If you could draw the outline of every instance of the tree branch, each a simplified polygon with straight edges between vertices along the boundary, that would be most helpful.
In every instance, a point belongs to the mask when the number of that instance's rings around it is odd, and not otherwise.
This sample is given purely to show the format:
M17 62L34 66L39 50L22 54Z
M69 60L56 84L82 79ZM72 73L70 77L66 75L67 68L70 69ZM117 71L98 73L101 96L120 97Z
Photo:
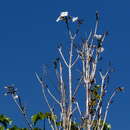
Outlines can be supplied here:
M58 49L61 56L66 66L68 67L68 64L67 63L61 50L61 48Z

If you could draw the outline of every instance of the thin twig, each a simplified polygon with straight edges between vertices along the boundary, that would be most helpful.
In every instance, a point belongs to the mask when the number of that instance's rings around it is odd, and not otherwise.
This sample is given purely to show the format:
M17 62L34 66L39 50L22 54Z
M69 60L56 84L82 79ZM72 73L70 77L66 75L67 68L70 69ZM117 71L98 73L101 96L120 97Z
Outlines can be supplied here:
M94 34L98 33L97 32L98 25L99 21L99 15L97 11L96 14L96 21Z
M74 89L73 97L75 97L80 87L81 83L83 79L83 76L82 76L79 81L77 85L75 91Z
M44 87L42 87L42 93L46 102L51 113L53 113L53 111L46 96L44 89ZM51 122L49 121L50 124L52 129L54 130L54 128Z
M66 21L66 26L68 31L69 37L71 40L73 36L72 37L72 33L69 26L68 19Z
M72 64L72 67L75 65L79 58L79 55L78 55L75 60Z
M33 127L31 123L30 123L24 110L23 111L23 107L22 109L19 104L16 99L15 99L13 95L12 96L12 97L15 103L22 114L25 120L25 121L31 130L33 129Z
M48 117L48 121L52 129L53 130L54 130L54 128L49 118Z
M70 114L72 114L79 108L75 107L72 111L72 113Z
M99 54L96 54L96 56L94 62L92 64L92 68L91 77L92 81L94 78L96 73L97 65Z
M102 80L101 87L100 98L97 105L95 112L95 113L92 119L91 126L92 126L94 121L96 117L97 111L99 110L100 104L102 100L103 92L104 83L106 78L108 74L108 70L104 76L103 76L101 72L100 73L101 78Z
M103 130L105 122L106 122L106 120L109 108L111 104L113 97L116 95L117 91L118 90L115 90L110 97L106 107L105 115L103 120L103 124L101 130Z
M99 21L99 15L97 11L96 13L96 20L94 32L91 42L91 46L92 45L94 40L94 36L97 32Z
M78 111L81 117L82 114L78 103L79 102L75 102L75 103L77 106Z
M98 130L100 130L101 119L102 107L102 102L99 104L101 104L99 110L99 112L98 117L99 115L98 123L97 128L98 126Z
M61 56L66 66L68 67L68 64L67 63L61 50L61 48L58 49Z
M88 38L86 42L88 43L92 35L92 29L89 34Z
M41 81L41 80L37 73L35 73L38 80L42 87L42 92L46 102L52 114L54 115L53 109L51 107L45 93L44 88L47 88L47 90L50 95L54 101L58 104L59 104L60 108L61 106L61 105L57 99L56 100L55 96L53 96L49 89L44 85L43 81ZM54 119L54 122L55 130L59 130L58 129L56 125L56 122ZM53 124L52 126L52 122L51 125L52 129L54 129Z
M61 104L51 92L49 89L50 88L46 88L51 97L55 100L55 102L61 106Z
M48 88L44 85L43 81L41 81L41 80L37 73L36 72L36 76L38 80L42 87L42 92L46 102L52 114L54 115L54 113L51 107L45 94L44 88L46 87L48 92L55 102L59 104L60 108L61 106L61 105L59 101L54 97L56 96L53 96L53 95ZM54 119L54 122L55 130L59 130L58 129L56 125L56 121ZM51 122L48 123L51 123L51 128L54 129L54 128Z
M44 84L42 80L41 82L41 80L37 73L35 73L38 80L42 87L42 88L46 88L50 96L52 97L55 102L61 106L61 104L51 92L49 89L50 88L47 88Z

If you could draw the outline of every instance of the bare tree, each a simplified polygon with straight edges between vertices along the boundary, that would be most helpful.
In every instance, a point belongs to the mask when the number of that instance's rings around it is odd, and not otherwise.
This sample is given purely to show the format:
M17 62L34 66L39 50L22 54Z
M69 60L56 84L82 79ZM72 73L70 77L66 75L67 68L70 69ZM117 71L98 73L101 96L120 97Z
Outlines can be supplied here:
M90 31L89 35L85 38L80 40L81 42L77 44L78 40L77 41L80 31L80 26L84 23L80 18L71 16L68 12L61 12L60 16L58 17L56 21L65 23L70 44L68 53L63 53L63 46L60 44L58 48L59 57L55 59L53 63L54 71L56 76L57 82L51 86L50 85L51 80L49 78L48 73L45 68L42 75L36 73L36 76L41 86L42 93L50 112L45 114L40 113L33 118L34 125L37 120L47 118L49 124L52 130L110 130L111 128L110 124L107 123L107 118L110 106L113 102L113 99L116 94L124 89L123 87L119 87L115 88L111 94L108 94L107 92L110 75L112 71L111 67L104 73L99 69L98 64L100 62L102 53L104 52L104 43L105 39L109 32L105 32L98 34L99 17L99 13L96 11L96 19L95 28ZM20 96L16 95L16 90L11 86L6 86L7 92L6 94L11 94L12 98L18 107L24 118L29 128L33 130L34 126L29 120L22 104L21 103ZM75 24L75 30L71 28ZM46 82L48 78L50 82ZM54 91L56 89L57 93Z
M57 124L57 121L50 122L52 128L57 130L62 129L67 130L71 130L75 129L80 130L82 129L87 130L101 130L110 129L110 125L107 124L106 121L110 105L111 104L116 93L122 91L123 87L116 88L106 103L105 99L107 93L109 76L111 72L110 68L104 73L97 69L97 65L101 58L101 54L104 50L103 44L105 39L109 32L105 32L100 35L97 32L99 21L99 14L100 13L96 12L96 22L94 30L91 30L88 37L79 44L75 45L77 37L79 33L81 24L84 22L77 17L70 16L68 12L61 12L60 16L55 20L58 22L60 21L65 23L67 28L70 44L69 55L67 60L66 55L67 54L63 54L62 44L58 49L61 58L57 58L54 62L54 69L57 77L59 94L58 97L51 91L51 87L47 85L46 81L44 80L45 76L41 78L36 72L36 76L42 87L43 95L51 113L55 116L55 108L52 108L51 104L48 99L45 92L46 89L51 98L56 102L60 109L58 117L60 117L59 121L61 122L60 128ZM76 86L74 80L77 72L75 68L76 64L80 66L79 70L81 71L77 73L81 74L80 75L77 85ZM84 100L85 101L81 101L77 95L85 95ZM72 23L76 25L76 30L72 31L71 27ZM78 118L74 116L77 111L79 113ZM83 94L78 94L80 89L82 89ZM100 77L102 83L98 83ZM81 47L76 47L79 45ZM82 106L82 111L81 109Z

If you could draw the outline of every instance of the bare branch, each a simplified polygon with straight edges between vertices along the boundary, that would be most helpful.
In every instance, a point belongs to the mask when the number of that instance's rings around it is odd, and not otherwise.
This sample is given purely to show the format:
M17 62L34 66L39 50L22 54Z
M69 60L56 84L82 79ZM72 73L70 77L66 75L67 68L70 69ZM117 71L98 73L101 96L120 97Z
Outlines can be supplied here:
M73 67L75 65L79 58L79 55L78 55L75 60L72 64L71 67Z
M68 74L69 78L69 119L70 121L69 126L69 130L71 129L71 118L70 118L72 111L72 59L73 53L72 55L73 51L73 42L74 42L72 38L71 43L70 47L71 45L70 50L69 63L68 67L69 75Z
M88 43L92 35L92 29L89 34L88 38L86 42Z
M96 21L94 34L98 33L97 32L98 25L99 21L99 14L96 10Z
M102 101L103 91L104 83L106 78L108 74L108 70L105 75L103 75L101 74L103 73L99 72L102 80L101 87L100 98L97 104L96 110L94 115L92 119L91 126L92 126L94 121L96 117L96 115L99 109L101 101Z
M74 89L73 97L75 97L80 87L81 83L83 79L83 76L82 76L79 81L77 85L75 91Z
M105 122L106 122L107 117L110 105L111 105L113 99L117 93L118 92L120 92L124 90L123 86L121 89L121 87L117 87L119 88L116 88L110 97L107 104L104 117L103 122L103 124L101 130L103 130Z
M51 92L47 86L45 86L45 85L38 75L39 74L35 73L38 80L42 87L42 92L46 102L52 114L54 115L53 109L51 107L45 93L44 88L46 88L49 94L56 103L59 104L60 108L61 106L61 104ZM55 130L59 130L58 129L56 125L56 121L54 119L54 128L50 120L48 120L50 124L52 129L54 129L55 126Z
M66 66L68 67L68 64L67 63L61 50L61 48L58 49L61 56Z
M37 73L35 73L37 78L43 89L46 88L49 94L55 102L61 106L61 104L51 92L48 87L45 86L43 82L42 80L41 82L41 80Z
M78 102L75 102L75 103L77 106L78 111L81 117L82 115Z
M54 130L54 128L49 118L48 117L48 121L52 129L53 130Z
M21 107L14 96L12 94L12 97L15 103L22 114L25 120L25 121L31 130L33 130L33 126L32 125L28 119L26 112L22 109L24 108L21 108Z

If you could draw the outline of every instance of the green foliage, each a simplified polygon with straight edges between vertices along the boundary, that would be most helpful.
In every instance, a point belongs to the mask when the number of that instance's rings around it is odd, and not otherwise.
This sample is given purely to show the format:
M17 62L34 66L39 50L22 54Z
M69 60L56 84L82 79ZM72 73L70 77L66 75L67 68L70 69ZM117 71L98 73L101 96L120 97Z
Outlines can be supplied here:
M111 130L111 125L105 122L104 125L104 126L103 130ZM95 120L93 126L93 130L98 130L97 125L98 127L97 123L98 125L98 120ZM100 122L100 126L101 128L103 124L103 120L101 120Z
M53 124L55 122L57 127L61 126L62 128L62 121L58 122L56 120L56 115L53 114L49 112L44 113L44 115L42 112L38 112L40 113L35 114L31 117L32 121L34 124L35 125L36 125L38 121L46 119L50 119L51 122L52 120ZM80 125L76 122L73 122L72 120L71 126L71 130L78 130L78 125ZM105 123L104 126L103 130L111 130L111 125L107 123ZM97 130L96 126L97 126L98 121L96 119L93 127L93 130ZM34 130L42 130L39 128L34 128ZM100 125L101 123L101 127L103 125L103 121L101 121ZM17 129L20 130L28 130L26 129ZM8 130L12 130L14 129L10 129Z
M12 124L13 121L8 117L4 115L0 115L0 121L1 125L0 126L0 130L6 130L4 129L9 130L30 130L27 128L20 128L15 125L9 128L9 125L13 125ZM45 119L47 117L49 116L49 113L43 114ZM43 129L37 128L33 128L33 130L41 130ZM40 115L39 113L40 117L42 117L42 115L39 111Z
M46 119L45 118L44 114L41 112L39 112L39 113L32 116L31 119L34 124L35 126L37 122L37 121L42 120Z
M107 123L105 123L104 126L103 130L111 130L111 125Z
M0 115L0 123L4 126L0 126L0 130L4 129L3 128L3 127L6 128L7 128L7 126L12 124L12 120L8 117L4 115Z
M91 91L91 93L93 97L92 98L100 99L100 97L98 93L100 88L102 87L99 85L98 85L94 86L94 87Z
M56 21L64 21L67 26L67 28L71 42L71 46L69 54L70 56L70 60L67 65L66 59L63 55L61 51L61 46L60 44L59 51L63 60L67 66L70 73L69 74L69 85L67 84L69 87L69 96L68 94L68 90L64 84L64 79L62 79L62 63L58 57L54 62L53 62L58 81L58 85L62 86L64 86L59 88L63 91L61 91L61 101L58 101L51 93L49 89L48 84L44 83L44 75L43 77L39 77L36 72L36 76L42 87L42 90L47 87L47 90L51 97L60 105L62 113L61 113L56 116L53 112L47 112L45 113L39 112L33 115L32 114L31 121L30 121L22 103L19 95L17 95L17 89L16 89L12 86L5 86L5 87L7 91L4 95L11 95L13 99L21 113L24 117L27 124L29 128L20 128L15 125L11 125L12 124L12 120L4 115L0 115L0 124L1 122L0 130L31 130L45 130L45 128L32 128L36 126L38 122L47 119L51 125L52 129L55 129L56 126L62 130L70 128L71 130L88 129L90 125L92 128L89 129L98 130L102 128L104 129L102 130L109 130L111 129L111 125L102 120L102 107L103 98L105 95L105 89L104 84L105 84L107 80L106 76L101 73L102 82L103 86L96 84L96 76L95 74L97 61L101 59L99 54L105 50L102 46L105 36L109 33L107 32L103 33L105 34L100 35L97 34L97 30L99 19L99 15L97 11L96 14L96 22L95 31L91 30L90 35L87 40L81 40L83 41L82 45L83 45L81 48L76 45L75 44L75 39L78 33L80 28L80 23L81 25L83 21L77 17L73 17L68 15L68 12L61 12L61 14L60 15ZM73 65L77 62L78 58L81 58L83 66L83 71L81 71L81 76L82 74L81 80L75 90L76 93L81 84L86 84L87 92L85 90L86 96L85 98L86 102L86 109L85 116L83 111L81 111L78 105L75 94L75 92L73 97L73 95L71 87L73 87L74 86L70 84L73 80L71 82L71 69ZM118 87L110 98L110 103L108 102L108 108L111 101L112 98L115 93L123 91L124 87ZM73 119L75 110L77 111L78 110L81 116L76 121L76 123ZM74 62L72 62L73 60L73 53L72 49L73 47L78 49L76 49L78 56ZM72 31L69 24L71 22L75 23L74 22L78 25L76 29L76 31ZM42 91L45 99L50 109L52 104L49 105L47 98L44 92L45 91ZM73 109L73 105L77 105L77 109ZM58 117L62 114L62 117L59 122L59 118ZM96 42L97 41L96 45L92 42ZM45 71L45 76L47 76L46 73ZM88 41L91 40L91 42ZM57 64L60 63L59 65Z
M0 130L4 130L4 126L0 126Z
M31 119L34 125L36 125L36 124L39 120L43 120L47 118L51 120L53 123L56 119L56 115L55 115L51 113L47 112L44 114L41 112L40 112L36 114L31 117Z
M56 115L53 114L49 112L44 113L40 112L36 114L35 114L31 117L32 121L34 124L35 126L37 122L41 120L48 119L54 123L55 122L57 127L60 127L58 126L62 127L62 121L58 122L56 122ZM20 128L15 125L9 128L7 128L9 127L7 126L12 124L12 120L8 117L4 115L0 115L0 122L2 125L0 126L0 130L6 130L4 129L9 130L30 130L27 128ZM78 130L78 125L80 125L76 122L73 122L72 120L71 126L71 130ZM103 130L111 130L111 125L107 123L105 123L104 126ZM97 125L98 121L96 120L94 121L93 130L97 130ZM33 128L33 130L43 130L43 127L42 129L40 128ZM100 123L101 127L103 125L103 121L101 121Z

